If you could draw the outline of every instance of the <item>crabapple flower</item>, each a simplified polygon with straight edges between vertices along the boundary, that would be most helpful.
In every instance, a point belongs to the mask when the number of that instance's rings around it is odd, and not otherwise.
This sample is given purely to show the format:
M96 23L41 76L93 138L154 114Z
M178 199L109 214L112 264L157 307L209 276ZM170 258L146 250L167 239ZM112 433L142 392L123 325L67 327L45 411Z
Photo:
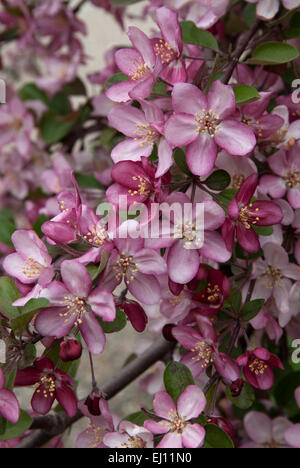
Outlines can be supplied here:
M46 63L47 75L37 78L37 83L38 87L46 91L52 95L59 91L65 83L69 83L75 79L77 74L80 63L80 54L78 53L71 57L62 55L60 56L54 56L46 57Z
M116 310L112 294L100 287L93 289L92 280L86 268L76 260L64 260L61 265L61 270L62 282L55 281L50 284L43 294L51 303L51 307L43 309L36 318L35 323L36 330L44 336L49 336L59 338L66 336L71 331L74 326L78 327L86 343L89 350L92 354L99 354L103 352L105 341L105 336L100 324L95 315L100 316L103 320L111 322L115 319Z
M57 154L53 160L53 169L48 169L44 171L41 175L41 179L43 184L50 192L58 194L69 187L72 183L72 168L66 159L62 154Z
M283 215L281 208L273 202L269 201L258 200L251 202L252 198L258 185L258 178L257 174L251 174L241 186L236 195L230 203L228 207L228 215L229 215L222 227L222 235L228 250L232 251L234 244L235 237L244 250L249 253L254 253L259 250L260 244L258 236L254 229L254 226L270 226L278 224L282 221Z
M20 409L18 401L15 395L12 391L5 388L5 377L3 372L0 367L0 414L6 419L12 423L17 423L19 419L20 413Z
M118 102L127 102L133 99L144 99L148 97L151 92L160 68L156 64L158 63L151 40L137 27L130 27L128 31L128 35L134 49L127 48L118 50L115 55L115 60L118 67L130 79L112 86L106 92L106 96L113 101Z
M281 149L268 158L268 164L275 175L263 175L260 181L260 187L264 193L268 194L275 199L281 199L287 192L287 198L291 206L295 209L300 208L300 157L299 159L300 144L296 143L289 152Z
M283 247L272 243L268 243L263 246L264 257L265 259L260 258L254 262L253 269L253 278L256 278L256 282L252 297L255 298L267 299L273 297L278 308L282 314L288 314L290 308L289 299L289 295L292 285L291 279L298 281L300 281L300 274L299 267L295 264L289 262L288 254Z
M231 178L231 183L229 188L239 189L244 181L251 175L254 173L257 173L257 168L254 162L250 158L246 157L242 158L238 156L233 156L229 154L224 151L220 151L218 155L216 161L216 167L223 170L227 171Z
M142 110L136 108L132 106L121 104L113 107L108 114L109 121L112 126L130 138L120 143L112 150L111 157L115 163L126 160L137 161L141 161L141 156L149 157L152 153L154 144L158 145L158 154L159 162L157 171L155 176L160 177L168 171L172 164L172 149L166 140L163 135L165 118L163 112L156 104L146 101L140 101Z
M183 50L182 31L178 19L178 13L166 7L161 7L156 10L156 20L161 32L162 38L153 39L155 55L159 57L163 68L160 73L160 76L169 83L173 84L177 82L186 82L187 75L184 61L180 59Z
M113 432L105 434L103 438L103 441L106 446L112 448L153 448L153 434L148 430L144 427L137 426L137 425L123 419L120 424L117 432Z
M197 448L202 446L205 438L205 429L197 423L189 422L191 420L198 417L202 412L206 405L206 399L201 389L194 385L189 385L178 398L177 407L168 392L158 392L155 396L153 402L154 413L163 420L157 422L153 420L146 420L144 426L154 434L164 434L163 438L157 446L157 448Z
M155 169L146 158L142 157L141 162L123 161L116 163L112 169L111 176L116 183L110 186L106 191L106 195L108 202L118 206L120 200L120 196L126 196L128 205L139 203L147 203L151 198L158 201L164 198L165 193L161 187L162 183L168 185L170 178L167 173L163 178L155 179Z
M267 21L273 19L278 12L280 7L280 0L246 0L250 3L257 3L256 10L256 16L261 19ZM282 0L283 6L288 10L296 8L300 6L300 0Z
M209 175L214 166L216 159L218 148L222 148L232 155L245 156L253 150L256 143L256 138L250 127L233 119L236 106L234 93L231 86L225 85L216 80L207 96L194 85L186 83L178 83L173 86L172 101L174 113L167 122L165 128L165 136L170 145L182 147L187 145L186 156L187 163L192 173L201 176Z
M31 146L31 133L34 127L34 123L32 115L28 111L22 101L17 98L14 98L7 103L1 106L0 111L0 148L12 142L16 144L17 149L22 156L26 158Z
M181 209L174 213L174 219L163 219L156 238L150 239L146 239L146 245L155 248L161 248L168 247L167 256L168 273L170 278L174 283L185 284L192 280L197 274L200 264L200 259L199 254L218 262L226 262L230 257L230 253L227 249L224 241L219 233L215 232L223 223L225 219L225 215L224 211L218 204L213 201L203 201L203 210L197 210L195 206L188 212L183 210L185 206L190 206L191 202L187 195L178 192L171 195L166 199L166 203L162 208L163 214L170 215L169 205L181 206Z
M4 259L3 267L8 274L18 279L21 283L30 284L38 282L40 286L44 287L52 280L54 273L54 268L52 264L52 259L44 243L39 238L35 232L30 230L18 230L13 233L12 237L12 241L15 247L16 252L9 255Z
M73 417L77 411L77 400L73 391L70 387L74 387L74 382L69 376L69 375L59 369L55 369L52 360L46 357L42 357L35 360L33 366L18 371L15 382L15 386L26 386L33 385L36 387L31 401L32 409L39 414L45 415L50 411L55 399L58 401L68 415L68 416Z
M287 444L285 436L286 430L292 426L292 423L286 418L280 416L272 420L266 414L256 411L251 411L244 417L244 428L248 437L248 441L243 442L240 446L240 448L288 448L289 444Z
M274 114L270 114L266 112L266 110L274 93L270 92L261 92L258 100L252 103L241 106L241 113L242 117L241 121L249 126L254 132L257 138L261 139L265 139L271 136L275 132L279 130L282 126L284 122L280 116Z
M202 336L198 331L191 327L185 326L179 326L172 329L172 334L183 347L189 351L181 358L181 362L185 364L191 371L194 377L196 378L207 369L210 365L214 364L217 370L226 381L232 382L238 379L240 375L239 366L228 356L219 352L215 344L216 342L216 334L214 337Z
M105 288L112 291L120 284L124 281L125 285L133 296L139 301L147 305L155 305L160 301L161 295L161 290L159 282L159 276L166 273L166 263L159 253L152 249L144 247L145 240L141 238L130 238L130 231L134 232L140 226L134 219L120 225L119 236L114 242L116 248L112 252L102 276L101 281ZM126 234L127 238L122 236Z
M206 280L207 284L204 289L197 293L193 294L193 300L196 301L196 308L193 313L199 313L205 316L213 316L217 314L222 307L225 300L229 297L230 291L230 284L228 278L220 271L213 268L209 269L202 267L203 274L202 276L203 280Z
M283 364L277 356L271 353L265 348L257 348L252 351L248 351L244 354L238 357L237 360L238 365L243 366L244 375L249 384L256 388L263 390L269 390L273 386L274 382L274 373L272 368L275 367L283 370L284 368Z

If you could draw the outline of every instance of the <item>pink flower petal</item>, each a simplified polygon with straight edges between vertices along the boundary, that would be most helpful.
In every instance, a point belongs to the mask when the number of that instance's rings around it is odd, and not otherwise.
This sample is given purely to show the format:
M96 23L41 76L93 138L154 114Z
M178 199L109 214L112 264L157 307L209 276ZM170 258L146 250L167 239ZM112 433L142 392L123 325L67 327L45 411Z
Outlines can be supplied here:
M187 448L198 448L202 446L204 442L205 436L205 429L201 426L198 424L188 424L184 429L182 435L183 446Z
M91 277L86 268L81 264L75 260L65 260L61 265L61 273L63 281L66 286L71 293L78 297L82 298L86 298L89 294L92 288L92 282Z
M254 148L256 144L256 140L255 136L250 127L237 121L233 120L226 120L221 122L220 129L216 133L214 138L216 143L222 148L232 155L243 156L249 154Z
M185 421L189 420L193 418L197 418L204 409L206 405L206 399L204 394L198 386L194 385L189 385L179 397L178 399L177 406L178 413L180 414Z

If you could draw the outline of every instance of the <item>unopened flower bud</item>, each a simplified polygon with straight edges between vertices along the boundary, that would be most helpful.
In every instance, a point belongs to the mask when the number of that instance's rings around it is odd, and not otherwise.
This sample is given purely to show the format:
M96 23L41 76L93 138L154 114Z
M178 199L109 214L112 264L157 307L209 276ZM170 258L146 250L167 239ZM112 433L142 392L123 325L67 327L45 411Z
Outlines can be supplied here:
M80 358L82 353L82 346L80 342L76 340L72 339L70 339L70 340L62 342L60 346L60 350L59 355L60 359L65 362L72 361L76 360Z
M231 395L234 397L238 397L241 393L244 385L244 380L242 379L237 379L237 380L233 382L230 386Z

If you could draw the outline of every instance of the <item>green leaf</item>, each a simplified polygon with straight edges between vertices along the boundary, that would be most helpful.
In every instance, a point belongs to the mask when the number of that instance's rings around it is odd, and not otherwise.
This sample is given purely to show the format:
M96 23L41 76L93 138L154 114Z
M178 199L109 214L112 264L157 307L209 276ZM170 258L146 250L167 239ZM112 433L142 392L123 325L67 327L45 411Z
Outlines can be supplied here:
M286 414L288 418L292 418L299 414L300 411L295 399L295 391L300 385L300 372L292 372L281 379L275 387L273 391L273 394L277 403L280 407L284 408Z
M184 21L180 23L182 29L183 41L184 43L191 44L208 48L218 51L218 43L214 37L211 33L205 30L197 28L195 24L191 21Z
M119 308L116 312L116 317L114 321L112 322L108 322L104 321L99 317L97 317L101 325L104 332L109 334L121 331L126 325L127 323L127 317L125 313L121 310Z
M7 440L21 436L26 431L30 428L31 425L33 420L32 419L25 411L21 410L20 415L19 421L15 424L11 423L12 422L7 422L6 428L4 433L0 435L0 440Z
M238 85L233 87L234 93L235 93L236 103L238 105L250 103L260 99L260 96L258 92L254 87L247 85Z
M72 118L71 120L67 120L66 117L57 116L56 114L51 111L47 111L42 117L40 123L40 127L41 135L43 139L46 144L52 144L57 142L64 138L70 131L74 125L76 121Z
M241 317L243 321L247 322L251 320L260 312L264 305L265 301L264 299L256 299L254 300L249 302L244 305L241 312Z
M256 19L256 4L250 3L248 3L245 7L243 13L243 18L248 27L251 27L254 23Z
M185 153L182 149L178 148L174 151L174 160L177 165L180 169L181 171L190 176L192 176L192 174L189 169L186 162Z
M214 424L209 424L205 427L206 433L205 442L203 448L234 448L234 445L231 439L227 433Z
M7 216L1 209L0 216L0 242L4 243L4 244L9 246L13 246L11 239L12 234L13 234L16 229L15 225L14 224L11 219L7 217Z
M294 60L298 58L299 54L298 50L293 46L289 44L281 42L266 42L259 45L254 51L251 58L246 61L247 64L264 65L271 65L287 63Z
M255 396L254 389L246 382L244 382L243 388L239 396L237 397L233 397L229 388L228 386L226 389L226 395L233 405L241 409L249 409L253 404L255 400Z
M211 174L204 182L205 185L212 190L221 191L225 190L231 182L231 178L229 174L224 170L217 170Z
M109 78L107 80L104 86L105 90L107 90L114 85L118 84L127 80L128 80L128 78L124 73L120 72L113 75Z
M71 96L79 96L86 95L86 89L85 85L81 79L77 77L76 79L71 82L64 85L63 88L63 92Z
M144 413L142 411L138 411L138 412L133 413L125 417L124 420L131 422L139 426L143 426L144 422L148 419L149 419L149 416L148 416Z
M18 33L18 29L16 28L8 28L10 29L6 29L3 33L0 34L0 43L3 42L9 41L15 39L16 39L19 37Z
M12 303L21 297L21 296L16 286L14 281L10 278L6 277L0 277L0 310L7 318L12 319L19 316L21 311L16 307L12 306Z
M0 416L0 436L5 433L6 428L7 424L7 420L1 415Z
M78 184L80 188L85 189L103 189L103 187L97 179L91 174L75 174L75 177Z
M19 308L21 315L11 320L11 325L15 333L19 333L23 331L28 325L38 310L49 307L51 303L47 299L43 298L36 299L32 297L27 303L24 307Z
M68 95L64 92L57 92L52 98L49 103L49 109L55 114L59 115L64 116L68 115L71 111L71 109Z
M47 95L44 91L40 89L33 83L28 83L23 86L19 92L19 96L21 100L25 101L30 100L38 100L42 102L46 105L48 106L49 104L49 100Z
M181 393L185 390L187 386L195 384L191 371L183 364L179 362L171 361L167 366L164 373L164 383L166 390L171 397L176 402Z
M272 226L253 226L254 229L257 234L263 236L271 236L273 234L274 230Z
M240 311L242 300L242 295L240 291L235 289L234 292L234 294L232 300L232 306L235 313L238 314Z

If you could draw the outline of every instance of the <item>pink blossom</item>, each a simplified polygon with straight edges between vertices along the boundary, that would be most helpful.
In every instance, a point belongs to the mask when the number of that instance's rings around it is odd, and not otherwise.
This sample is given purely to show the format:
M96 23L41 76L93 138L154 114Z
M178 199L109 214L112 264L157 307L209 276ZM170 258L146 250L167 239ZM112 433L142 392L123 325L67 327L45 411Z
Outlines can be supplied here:
M154 413L163 420L157 422L153 420L149 420L145 421L144 426L154 434L164 434L163 438L157 446L157 448L183 448L181 447L194 448L201 447L204 441L205 433L205 429L197 423L188 422L191 420L198 417L205 407L206 403L206 399L201 389L194 385L189 385L179 397L176 406L170 395L166 392L158 392L155 396L153 402Z
M268 158L268 164L275 175L263 175L260 181L260 186L263 191L276 199L282 198L287 192L287 198L291 206L295 209L300 208L300 168L299 151L300 147L299 143L296 143L289 152L281 149Z
M228 278L220 271L213 268L207 269L204 267L199 267L202 268L202 277L201 279L206 281L206 286L202 290L197 293L193 295L193 300L196 301L196 308L193 313L199 313L205 316L213 316L217 314L222 307L225 300L229 297L230 291L230 284Z
M258 184L258 178L257 174L253 174L244 181L236 195L230 203L228 207L228 215L229 215L222 227L222 234L227 246L228 250L233 250L235 235L239 243L246 252L253 253L257 252L260 247L259 239L253 227L256 226L268 226L280 223L283 217L282 211L279 206L272 202L259 200L255 201L251 201Z
M174 115L167 121L164 134L171 145L180 147L187 146L186 157L188 166L193 174L203 176L209 174L214 166L219 147L231 154L241 156L245 156L253 150L256 143L256 139L251 129L246 125L235 120L233 115L236 106L234 93L231 87L216 81L207 96L195 86L187 83L178 83L174 85L172 96Z
M246 441L241 444L240 448L287 448L285 437L285 430L291 426L291 422L286 418L280 416L272 420L266 414L256 411L249 411L244 418L244 428L248 437L249 441Z
M4 259L3 266L6 272L10 275L16 278L21 282L25 284L31 284L37 282L44 287L50 282L54 274L54 268L52 264L52 259L44 243L42 242L34 231L26 230L18 230L13 233L12 237L12 241L17 252L9 255Z
M252 351L247 351L247 353L238 357L237 362L243 369L245 377L250 384L254 387L263 390L269 390L273 386L274 382L274 376L273 367L278 368L283 370L284 367L279 358L275 355L271 353L265 348L257 348Z
M155 179L155 168L146 158L142 157L141 162L123 161L116 163L112 169L111 176L116 183L110 186L106 192L107 200L111 203L118 206L119 204L120 196L127 196L127 202L129 206L135 203L146 203L152 199L159 201L163 199L166 192L167 191L160 187L165 184L167 186L170 180L170 175L166 174L163 178Z
M12 423L17 423L19 419L20 413L20 409L18 401L16 397L12 391L5 388L5 375L0 367L0 414L6 419Z
M112 252L102 277L102 282L107 289L112 291L120 284L124 281L125 285L133 296L139 301L148 305L153 305L159 302L161 295L161 291L158 277L166 272L166 263L159 253L152 249L144 248L144 239L140 238L132 238L128 235L125 239L120 236L114 242L116 249ZM138 228L138 223L132 220L120 226L119 235L122 230L128 229L133 231Z
M116 52L115 57L115 61L119 68L129 79L113 86L108 89L106 93L107 97L113 101L118 102L127 102L133 99L145 99L151 93L159 68L156 64L158 63L156 58L151 40L141 30L136 27L130 27L128 31L128 35L134 49L121 49Z
M158 248L168 247L167 256L168 273L171 280L176 283L185 284L192 280L196 275L198 271L200 263L199 253L204 256L218 262L226 262L230 257L230 253L226 248L224 241L221 236L216 230L223 224L225 216L223 209L216 203L212 201L203 201L204 215L204 220L201 212L198 212L194 206L190 212L185 215L184 221L181 215L184 211L184 205L190 206L190 199L183 193L178 192L171 195L166 199L166 203L170 204L175 203L182 206L182 210L179 214L174 213L174 219L162 221L158 238L147 239L145 244L154 248ZM164 209L168 216L168 204Z
M37 78L37 83L38 87L46 91L52 95L59 91L64 84L72 82L75 78L77 74L80 63L80 55L78 52L77 54L73 54L71 58L63 55L59 56L51 56L46 58L46 69L47 75Z
M58 194L72 185L72 168L66 158L63 154L58 154L54 156L52 166L54 168L45 170L41 175L42 182L46 189L53 193Z
M1 106L0 111L0 146L2 147L12 142L16 144L17 149L22 156L27 156L31 146L31 133L34 126L33 117L27 110L24 104L17 98L14 98L7 103Z
M120 424L117 432L108 433L104 436L103 441L106 446L112 448L153 448L153 436L151 432L144 427L137 426L137 425L123 419Z
M141 161L142 156L148 157L152 153L154 144L158 145L158 154L159 162L155 177L160 177L168 171L172 164L172 149L163 136L165 118L163 112L156 104L146 101L141 101L142 110L136 108L132 106L124 105L114 106L109 113L108 117L111 125L115 128L130 138L118 144L112 151L111 156L115 163L126 160L137 161Z
M272 243L268 243L264 245L263 249L265 260L261 258L256 261L253 266L253 277L256 278L256 282L252 297L255 298L267 299L273 297L278 308L283 314L288 313L290 308L289 301L289 293L292 286L291 279L299 281L300 279L300 272L297 265L289 262L289 258L287 252L280 246Z
M15 382L15 386L22 386L35 385L35 390L31 402L33 410L39 414L45 415L50 411L55 399L59 402L68 415L68 416L73 417L77 411L77 400L71 388L74 384L73 380L64 372L58 369L55 369L52 361L48 357L36 358L33 366L18 371Z
M113 296L107 291L100 286L93 290L92 280L86 268L76 260L65 260L61 265L61 274L63 282L53 281L43 293L44 297L48 298L51 304L50 308L43 309L38 315L35 321L35 328L44 336L49 336L59 338L66 336L74 326L78 326L90 352L94 354L99 354L103 352L105 341L105 337L100 324L95 315L99 316L105 321L114 321L116 312Z
M247 157L243 157L235 156L231 155L224 151L219 151L215 164L217 168L227 171L231 177L231 181L230 188L239 189L242 184L248 177L254 173L257 173L257 168L254 162L251 158Z
M240 372L237 364L228 356L218 351L216 344L216 336L212 338L208 336L202 336L198 331L191 327L182 326L172 328L172 334L183 347L189 351L181 358L181 362L185 364L192 372L194 377L197 378L202 373L211 365L213 364L222 377L227 381L232 382L236 380L240 377Z

